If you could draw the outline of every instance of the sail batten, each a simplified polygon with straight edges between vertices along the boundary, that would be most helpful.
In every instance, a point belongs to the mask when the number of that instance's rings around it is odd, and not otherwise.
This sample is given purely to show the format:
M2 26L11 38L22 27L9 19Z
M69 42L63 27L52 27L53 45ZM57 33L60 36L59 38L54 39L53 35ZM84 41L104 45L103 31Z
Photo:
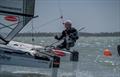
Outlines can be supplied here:
M33 17L34 15L27 14L19 13L15 12L3 11L0 10L1 13L11 14L16 15L29 17Z
M0 37L1 41L0 39L0 43L7 43L13 39L23 28L33 17L34 19L34 14L35 0L1 0L0 3L0 35L3 37Z

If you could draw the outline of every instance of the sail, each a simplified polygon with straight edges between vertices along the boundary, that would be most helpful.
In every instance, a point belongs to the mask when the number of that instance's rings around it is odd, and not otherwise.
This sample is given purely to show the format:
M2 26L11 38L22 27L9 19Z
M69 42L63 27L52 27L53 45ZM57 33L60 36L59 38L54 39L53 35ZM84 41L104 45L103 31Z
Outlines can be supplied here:
M14 38L17 33L18 35L19 30L20 32L21 30L34 16L34 10L35 0L1 0L0 3L0 43L5 44L6 44Z

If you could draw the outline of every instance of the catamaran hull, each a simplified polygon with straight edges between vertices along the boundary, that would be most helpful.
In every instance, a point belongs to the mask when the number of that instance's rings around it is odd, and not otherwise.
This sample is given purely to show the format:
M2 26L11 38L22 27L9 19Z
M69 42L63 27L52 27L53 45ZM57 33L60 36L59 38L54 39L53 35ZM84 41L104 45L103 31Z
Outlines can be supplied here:
M59 51L58 50L57 51L53 49L52 51L46 51L46 50L45 51L43 46L33 45L32 44L21 43L21 42L12 41L7 45L11 47L13 47L27 52L33 54L33 55L36 54L36 52L38 52L37 54L45 54L46 55L47 54L47 55L57 56L60 57L61 62L69 62L69 61L72 61L71 59L76 56L78 57L79 55L76 55L74 56L74 52L70 52L70 51L63 51L63 50L59 50ZM33 52L32 50L34 50ZM33 49L34 48L34 49Z
M37 60L33 58L29 58L17 56L14 56L6 54L0 54L0 64L3 65L11 65L20 66L29 67L33 67L46 68L50 68L52 63L51 61L39 60Z
M32 67L47 68L56 67L58 68L60 64L60 62L67 62L74 61L78 61L78 59L79 53L77 52L68 52L60 50L45 51L41 46L37 46L29 44L22 43L18 42L13 42L7 45L0 45L0 65L13 65L17 66ZM34 50L33 48L34 47Z

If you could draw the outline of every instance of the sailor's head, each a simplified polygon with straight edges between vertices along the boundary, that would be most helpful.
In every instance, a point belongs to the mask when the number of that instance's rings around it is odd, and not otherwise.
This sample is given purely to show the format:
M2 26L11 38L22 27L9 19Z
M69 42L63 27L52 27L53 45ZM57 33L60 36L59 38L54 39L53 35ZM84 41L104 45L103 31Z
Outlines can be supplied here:
M64 23L64 25L66 29L70 29L72 25L72 21L70 20L65 20Z

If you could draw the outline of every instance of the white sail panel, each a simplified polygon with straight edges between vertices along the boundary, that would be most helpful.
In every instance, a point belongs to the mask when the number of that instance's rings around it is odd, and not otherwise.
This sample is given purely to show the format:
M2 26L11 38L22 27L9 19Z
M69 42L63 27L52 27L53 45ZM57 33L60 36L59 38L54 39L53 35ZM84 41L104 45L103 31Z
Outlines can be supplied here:
M22 28L33 18L34 14L34 8L35 0L1 0L0 3L0 40L1 38L0 43L7 43L12 40L19 31L21 31Z

